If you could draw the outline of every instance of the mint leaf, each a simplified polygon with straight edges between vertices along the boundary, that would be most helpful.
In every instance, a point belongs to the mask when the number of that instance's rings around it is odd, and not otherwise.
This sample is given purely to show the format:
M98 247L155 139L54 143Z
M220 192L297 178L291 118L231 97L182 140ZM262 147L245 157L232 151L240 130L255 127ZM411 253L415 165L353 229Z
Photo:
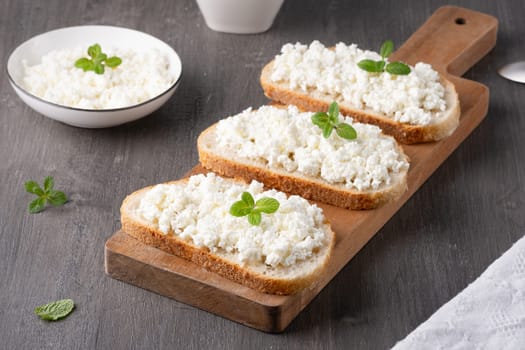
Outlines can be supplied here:
M30 180L31 181L27 181L24 185L26 191L30 193L35 194L40 196L44 194L44 190L41 189L41 188L36 181Z
M333 129L333 125L331 123L327 123L322 129L323 133L323 137L325 138L329 138L331 134Z
M280 205L280 204L276 199L267 197L264 197L260 199L255 203L255 209L253 210L258 211L263 213L270 214L275 213L278 209Z
M243 192L241 196L241 200L234 203L232 205L230 208L230 215L237 217L247 216L248 222L252 225L256 226L260 224L262 217L261 213L265 213L270 214L275 212L279 207L279 203L276 199L264 197L255 202L252 195L248 192Z
M394 46L393 41L391 40L386 40L382 45L380 49L380 54L383 60L384 60L391 55L390 54L393 52Z
M67 196L63 192L59 191L53 189L54 185L54 180L52 176L47 176L44 180L43 185L44 189L41 188L38 183L32 180L25 183L24 186L27 192L37 195L37 198L30 202L28 209L30 213L37 213L43 210L47 202L53 205L57 206L62 205L67 202Z
M381 61L374 61L369 59L360 60L357 64L360 68L368 72L376 73L384 71L383 70L384 64L385 63L381 64Z
M328 122L329 124L329 117L327 113L322 112L318 112L314 114L313 114L311 118L313 124L321 128L325 128L324 127Z
M241 196L241 200L245 203L251 208L253 208L255 204L253 196L248 192L243 192Z
M55 321L65 317L71 313L75 307L73 299L64 299L42 305L35 308L34 311L41 319L49 321Z
M60 191L52 190L48 193L47 198L49 202L50 203L55 206L59 206L64 204L67 202L67 198L65 194Z
M339 107L337 103L335 101L330 104L328 112L329 116L333 118L334 117L336 118L335 121L333 120L331 120L332 122L337 122L337 116L338 118L339 112Z
M75 63L75 67L83 69L85 71L92 70L93 64L93 62L86 58L79 58Z
M245 216L252 212L253 208L253 206L248 205L248 204L241 200L236 202L232 204L229 211L232 216L239 217Z
M93 44L95 45L89 46L87 51L89 56L93 58L95 58L101 54L102 50L100 45L98 44Z
M336 126L336 132L338 136L345 139L350 140L357 138L357 134L355 129L350 125L345 123L341 123Z
M28 208L30 213L35 214L33 213L37 213L43 210L45 206L46 202L46 198L44 197L40 197L34 200L30 203Z
M104 74L105 70L105 66L112 68L114 68L122 63L121 57L113 56L108 59L107 54L103 53L101 48L99 44L94 44L88 48L87 52L91 59L85 58L85 57L78 59L75 63L75 67L82 69L85 71L93 71L97 74Z
M411 71L410 67L407 65L401 62L390 62L385 68L388 73L396 75L408 75Z
M106 60L107 56L106 54L101 53L92 60L95 65L95 66L100 65Z
M115 68L116 67L122 63L122 61L119 57L113 56L111 57L106 59L105 62L106 66L107 66L111 68Z
M323 112L318 112L312 115L311 119L313 123L322 129L323 137L325 138L329 138L334 128L336 129L336 133L341 137L347 139L355 139L357 136L355 129L351 126L345 123L339 123L339 108L338 103L334 101L329 105L328 115Z
M97 74L103 74L105 70L103 65L101 64L95 64L94 68L94 72Z
M251 225L256 226L260 225L260 224L262 220L262 216L260 212L256 211L252 211L252 212L248 214L248 221Z
M44 180L44 190L46 193L53 189L54 185L54 181L53 177L49 176L47 176Z
M409 74L411 70L409 66L401 62L393 62L386 64L385 59L390 56L394 48L394 43L390 40L386 40L382 45L380 50L380 54L383 60L379 61L375 61L367 59L359 61L357 65L362 69L369 72L384 72L385 70L389 73L395 75L405 75Z

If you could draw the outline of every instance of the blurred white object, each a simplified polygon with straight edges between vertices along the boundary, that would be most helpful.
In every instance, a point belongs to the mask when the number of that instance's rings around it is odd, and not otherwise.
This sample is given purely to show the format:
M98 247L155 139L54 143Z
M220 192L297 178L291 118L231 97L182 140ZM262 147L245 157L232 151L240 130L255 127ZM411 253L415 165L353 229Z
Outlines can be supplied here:
M508 64L499 69L498 73L505 78L516 82L525 83L525 61L518 61L520 62L516 62L509 64Z
M498 259L489 266L481 276L450 301L443 306L433 315L393 348L393 350L418 349L524 349L525 343L525 236L516 243Z
M215 31L240 34L248 34L264 32L270 28L284 0L197 0L197 3L204 17L206 23L209 28Z
M9 80L14 90L27 105L39 113L52 119L74 126L86 128L101 128L114 126L129 122L146 116L162 106L173 94L179 84L182 73L182 65L178 54L166 43L148 34L131 29L109 26L89 25L63 28L47 32L36 36L23 43L12 52L7 63L7 71ZM120 108L104 109L89 109L70 107L47 101L34 95L25 89L22 80L24 76L24 60L30 65L34 65L40 62L42 57L51 51L71 47L90 45L98 43L103 47L117 46L124 48L140 48L141 50L156 49L163 53L169 61L169 71L175 78L173 82L167 89L156 96L141 103Z

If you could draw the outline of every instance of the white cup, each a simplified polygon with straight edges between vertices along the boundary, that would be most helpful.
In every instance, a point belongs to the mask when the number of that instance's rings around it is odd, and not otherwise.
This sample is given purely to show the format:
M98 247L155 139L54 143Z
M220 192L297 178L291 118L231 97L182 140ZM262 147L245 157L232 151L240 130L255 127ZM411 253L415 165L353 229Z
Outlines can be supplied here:
M248 34L264 32L270 28L284 0L197 0L197 3L209 28L215 31L221 32L241 34Z

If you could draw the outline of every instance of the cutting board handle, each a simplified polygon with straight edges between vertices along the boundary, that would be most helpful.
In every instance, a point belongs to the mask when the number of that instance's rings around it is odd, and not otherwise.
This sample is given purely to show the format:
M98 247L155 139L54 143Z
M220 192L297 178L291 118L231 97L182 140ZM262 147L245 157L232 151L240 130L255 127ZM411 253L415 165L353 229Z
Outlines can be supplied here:
M442 73L460 77L495 46L498 26L498 20L492 16L460 7L444 6L435 11L429 19L392 55L391 60L401 60L413 65L420 61L430 63L434 68Z

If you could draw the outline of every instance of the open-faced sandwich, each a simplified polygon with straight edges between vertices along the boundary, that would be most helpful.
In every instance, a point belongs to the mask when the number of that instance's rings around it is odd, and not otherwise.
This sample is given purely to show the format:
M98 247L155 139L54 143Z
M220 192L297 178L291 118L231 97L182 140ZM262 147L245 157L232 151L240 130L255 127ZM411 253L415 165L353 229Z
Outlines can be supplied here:
M318 113L302 112L295 106L282 107L272 106L262 106L256 110L248 109L241 113L222 120L202 132L198 139L199 158L202 166L223 176L244 178L247 182L253 179L262 182L266 186L314 200L340 207L354 209L372 209L399 197L407 188L406 176L409 167L408 158L393 137L383 134L380 128L369 124L355 123L351 118L338 115L337 104L332 104L329 113Z
M400 62L389 62L387 58L394 48L390 41L383 46L380 54L370 51L360 50L355 44L349 45L341 43L329 48L314 40L310 45L296 44L287 44L283 46L280 54L263 68L260 79L265 95L271 99L282 104L293 104L304 110L313 111L326 111L334 100L338 103L342 114L353 117L356 121L378 125L387 134L394 136L398 141L408 144L419 143L439 140L451 134L459 124L460 109L459 100L453 84L442 76L427 63L418 63L412 67Z
M222 178L211 173L192 176L181 180L144 188L126 197L121 208L122 228L124 232L147 244L188 260L208 270L240 284L265 293L286 295L295 293L302 289L314 286L330 258L335 237L321 209L298 196L290 196L275 190L263 190L263 184L253 181L249 184L242 181Z

